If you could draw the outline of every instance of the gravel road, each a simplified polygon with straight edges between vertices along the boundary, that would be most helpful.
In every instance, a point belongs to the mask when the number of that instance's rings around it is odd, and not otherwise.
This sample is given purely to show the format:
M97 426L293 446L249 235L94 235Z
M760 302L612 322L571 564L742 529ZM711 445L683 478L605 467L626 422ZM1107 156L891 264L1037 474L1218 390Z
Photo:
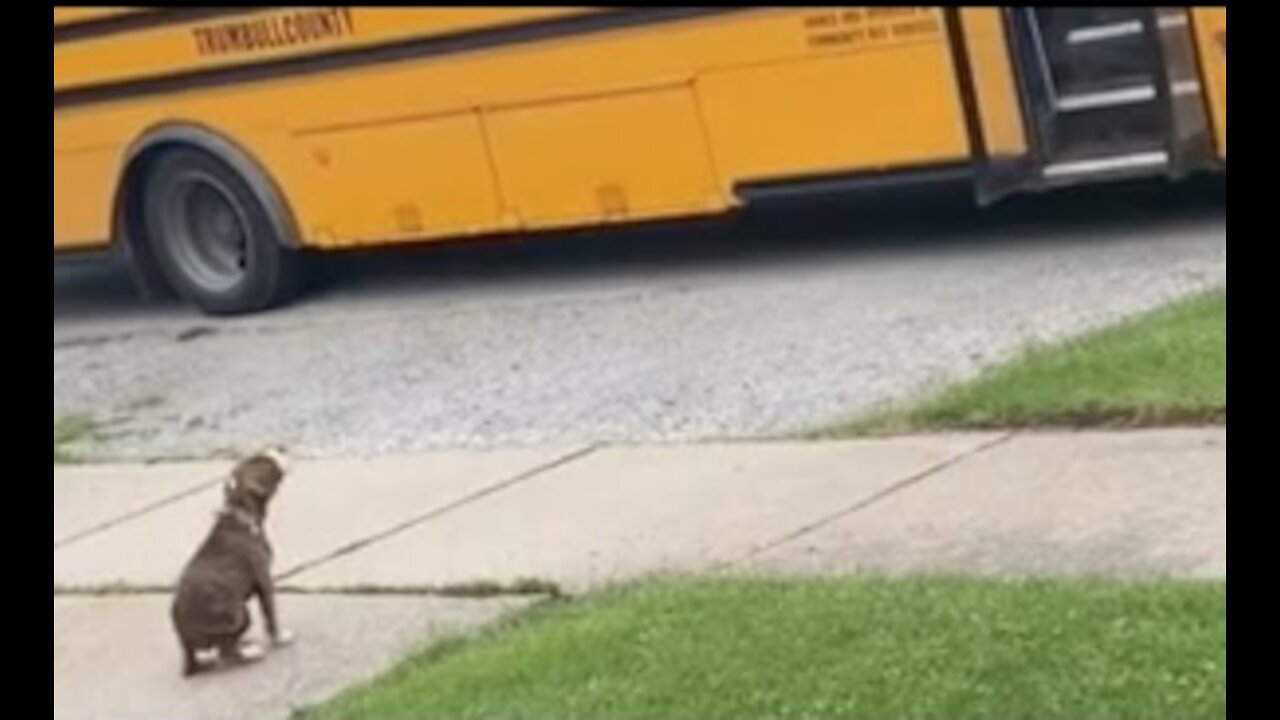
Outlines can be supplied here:
M907 397L934 382L965 377L1035 341L1069 335L1211 286L1226 286L1225 181L1166 187L1113 188L1015 202L984 211L931 202L835 212L796 207L727 227L696 225L599 236L549 238L514 246L398 251L324 261L325 284L299 304L270 314L229 321L210 320L175 304L145 305L134 299L120 273L102 262L54 263L54 415L87 415L98 422L100 438L87 451L118 458L194 456L281 440L303 454L329 456L463 446L498 446L586 441L683 441L792 432L845 418L883 402Z

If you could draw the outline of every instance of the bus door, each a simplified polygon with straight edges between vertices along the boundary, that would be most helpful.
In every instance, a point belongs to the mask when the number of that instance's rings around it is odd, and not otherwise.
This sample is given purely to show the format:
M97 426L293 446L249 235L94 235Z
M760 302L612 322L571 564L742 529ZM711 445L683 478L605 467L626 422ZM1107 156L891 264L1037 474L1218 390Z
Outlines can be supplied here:
M1160 175L1177 177L1201 165L1213 152L1188 14L1185 8L1059 7L1005 8L1004 15L1032 155L1021 173L979 176L979 194L990 198L1022 190L1033 190L1098 180Z

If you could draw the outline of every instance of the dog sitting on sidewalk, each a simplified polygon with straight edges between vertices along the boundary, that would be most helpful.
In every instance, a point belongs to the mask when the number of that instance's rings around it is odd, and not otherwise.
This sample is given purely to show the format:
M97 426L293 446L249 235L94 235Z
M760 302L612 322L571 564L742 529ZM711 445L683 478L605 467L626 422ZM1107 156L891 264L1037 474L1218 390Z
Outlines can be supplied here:
M251 624L248 603L254 596L258 597L270 642L278 646L291 642L291 635L281 630L277 620L274 589L271 573L272 551L263 527L269 505L284 478L286 466L283 456L277 451L270 450L248 457L236 466L224 485L224 504L211 531L182 573L171 609L171 617L183 652L183 676L191 676L215 664L234 665L253 661L265 656L265 646L241 640ZM217 662L210 662L213 651L217 656Z

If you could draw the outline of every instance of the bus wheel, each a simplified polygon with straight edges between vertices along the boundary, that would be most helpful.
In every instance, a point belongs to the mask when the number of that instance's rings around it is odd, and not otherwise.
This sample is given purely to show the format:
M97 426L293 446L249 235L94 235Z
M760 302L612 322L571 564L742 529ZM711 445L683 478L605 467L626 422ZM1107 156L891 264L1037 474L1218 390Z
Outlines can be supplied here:
M261 311L285 301L292 292L296 267L296 255L285 247L268 212L244 179L230 167L207 153L186 148L169 151L156 159L147 176L143 197L146 233L162 271L178 293L208 314L229 315Z

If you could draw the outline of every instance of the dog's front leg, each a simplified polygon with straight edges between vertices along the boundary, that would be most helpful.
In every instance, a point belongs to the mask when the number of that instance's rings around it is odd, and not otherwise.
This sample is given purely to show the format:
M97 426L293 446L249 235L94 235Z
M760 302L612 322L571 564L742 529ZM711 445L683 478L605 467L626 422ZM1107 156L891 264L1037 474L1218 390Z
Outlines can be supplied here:
M293 639L293 634L280 628L277 617L273 581L266 569L258 569L256 581L256 590L266 626L267 632L273 644L277 646L288 645Z

